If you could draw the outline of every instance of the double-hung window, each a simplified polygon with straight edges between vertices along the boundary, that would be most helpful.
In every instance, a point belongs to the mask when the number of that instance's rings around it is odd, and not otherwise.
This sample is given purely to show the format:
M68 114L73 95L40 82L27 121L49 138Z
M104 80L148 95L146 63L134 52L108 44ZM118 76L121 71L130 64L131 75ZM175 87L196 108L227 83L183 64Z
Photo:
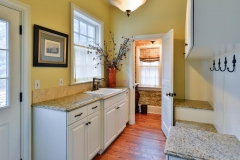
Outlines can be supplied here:
M139 46L141 47L137 47L136 67L136 82L140 84L141 87L157 87L157 88L161 86L161 67L160 50L160 46L154 46L156 47L150 46Z
M96 64L101 63L98 61L93 59L97 56L95 51L89 49L89 45L100 45L101 47L102 41L102 37L103 23L79 8L73 4L72 5L72 52L71 58L72 62L71 77L71 82L72 84L76 83L80 83L92 81L93 77L103 77L103 66Z

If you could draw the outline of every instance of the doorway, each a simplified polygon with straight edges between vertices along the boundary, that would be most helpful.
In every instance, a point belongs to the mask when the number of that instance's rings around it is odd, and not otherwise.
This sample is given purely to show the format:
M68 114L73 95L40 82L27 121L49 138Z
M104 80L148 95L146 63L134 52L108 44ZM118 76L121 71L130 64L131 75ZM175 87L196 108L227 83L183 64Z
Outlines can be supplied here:
M174 31L173 29L168 32L169 33L152 35L135 36L133 37L135 41L132 44L132 53L129 58L129 77L130 99L130 111L129 124L135 124L135 93L136 75L135 71L136 63L135 59L136 53L136 43L137 41L146 40L150 41L156 39L161 39L162 41L162 45L161 43L162 48L161 53L162 57L161 64L162 71L161 82L161 86L159 86L163 89L161 90L162 94L161 98L162 104L161 102L162 110L162 129L165 135L168 136L168 133L170 128L173 124L173 97L171 97L173 90L173 47Z

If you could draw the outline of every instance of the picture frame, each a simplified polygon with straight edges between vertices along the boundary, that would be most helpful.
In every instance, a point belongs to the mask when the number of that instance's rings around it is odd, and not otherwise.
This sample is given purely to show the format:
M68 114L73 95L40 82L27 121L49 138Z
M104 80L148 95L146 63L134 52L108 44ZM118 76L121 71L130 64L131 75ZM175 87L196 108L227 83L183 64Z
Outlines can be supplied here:
M34 37L33 62L33 66L38 67L68 67L68 35L57 31L53 30L34 24Z

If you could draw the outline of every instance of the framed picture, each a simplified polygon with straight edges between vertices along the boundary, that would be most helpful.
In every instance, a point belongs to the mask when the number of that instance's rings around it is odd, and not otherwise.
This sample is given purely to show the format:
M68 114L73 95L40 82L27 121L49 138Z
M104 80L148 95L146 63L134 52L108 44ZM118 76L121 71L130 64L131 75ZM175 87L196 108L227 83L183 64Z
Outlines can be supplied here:
M50 67L67 67L68 65L68 35L63 33L52 30L35 24L34 27L34 45L33 62L33 66Z

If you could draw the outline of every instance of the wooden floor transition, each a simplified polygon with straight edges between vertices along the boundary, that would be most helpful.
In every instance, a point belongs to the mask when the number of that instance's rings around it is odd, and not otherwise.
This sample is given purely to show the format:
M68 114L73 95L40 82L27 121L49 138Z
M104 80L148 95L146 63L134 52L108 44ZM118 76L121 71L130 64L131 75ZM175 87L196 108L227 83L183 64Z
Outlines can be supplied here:
M102 155L97 155L93 160L165 160L164 150L166 141L166 138L161 130L161 115L153 114L142 115L139 112L136 116L136 124L132 125L128 125L115 141L110 145Z

